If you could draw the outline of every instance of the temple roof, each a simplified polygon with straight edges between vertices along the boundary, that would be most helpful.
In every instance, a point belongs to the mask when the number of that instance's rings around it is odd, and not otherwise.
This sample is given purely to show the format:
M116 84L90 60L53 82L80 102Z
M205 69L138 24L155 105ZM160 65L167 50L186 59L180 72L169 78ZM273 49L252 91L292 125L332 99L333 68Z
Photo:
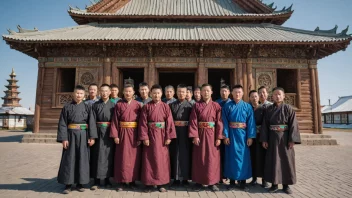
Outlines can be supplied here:
M103 0L83 10L71 7L68 12L75 21L79 24L85 24L89 22L96 21L103 19L114 19L133 18L138 18L142 19L149 18L156 18L160 19L164 18L171 19L171 18L189 20L196 18L208 19L213 18L227 18L244 19L253 18L258 20L266 18L277 18L278 16L282 16L281 20L272 21L276 24L281 24L291 16L292 12L292 6L275 12L270 3L270 6L264 4L258 0Z
M304 44L311 43L332 43L352 40L351 36L346 34L347 29L338 35L336 32L325 32L320 30L312 31L302 30L270 24L217 24L195 23L162 23L118 24L104 24L92 23L90 24L53 30L21 33L14 33L13 31L8 35L3 35L4 40L9 41L29 43L58 43L62 42L69 43L76 43L93 42L125 43L134 42L140 43L163 42L173 42L177 43L188 42L206 43L243 44L256 44L275 43L279 44L292 43Z

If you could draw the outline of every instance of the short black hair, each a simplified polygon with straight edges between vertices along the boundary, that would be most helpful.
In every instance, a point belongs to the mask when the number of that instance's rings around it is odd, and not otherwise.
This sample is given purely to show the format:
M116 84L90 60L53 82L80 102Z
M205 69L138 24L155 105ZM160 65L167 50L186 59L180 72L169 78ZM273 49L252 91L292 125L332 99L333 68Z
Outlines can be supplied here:
M126 83L124 86L124 90L126 88L130 88L130 87L134 89L134 85L129 83Z
M188 91L192 92L192 86L187 86L187 91Z
M144 87L145 87L145 86L149 88L148 84L146 82L142 82L139 84L139 88Z
M194 91L198 89L201 90L201 87L200 86L196 86L194 89Z
M249 97L250 97L252 93L259 93L255 90L251 90L249 93Z
M285 92L285 90L281 87L276 87L272 89L272 93L273 92L277 90L279 90L283 92L284 94Z
M267 91L267 87L266 86L262 86L258 88L258 92L262 89L266 89Z
M220 89L221 91L221 89L225 89L230 90L230 87L227 85L222 85Z
M115 88L119 89L118 85L114 84L111 84L110 86L111 90L113 88Z
M101 88L102 87L109 87L110 90L111 88L110 89L110 85L106 84L103 84L99 87Z
M206 83L202 85L201 88L202 89L205 87L210 87L212 91L212 85L211 85L207 83Z
M172 85L168 85L164 88L165 92L167 89L173 89L171 90L175 91L174 87Z
M156 84L151 87L151 91L153 91L153 89L160 89L162 92L162 86L158 85L160 84Z
M90 85L89 83L88 90L91 86L95 86L97 87L99 86L95 83L91 83Z
M75 90L81 90L85 91L85 88L81 85L76 85L74 89Z
M186 88L187 90L187 85L183 84L180 84L176 87L179 88Z
M242 85L238 84L236 86L235 84L232 88L232 92L234 89L240 89L244 90Z

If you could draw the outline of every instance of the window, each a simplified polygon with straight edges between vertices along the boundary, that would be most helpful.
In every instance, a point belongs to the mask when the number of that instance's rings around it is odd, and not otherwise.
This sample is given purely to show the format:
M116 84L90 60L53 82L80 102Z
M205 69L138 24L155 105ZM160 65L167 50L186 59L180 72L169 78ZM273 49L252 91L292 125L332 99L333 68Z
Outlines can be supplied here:
M277 69L277 86L280 87L284 88L285 92L288 93L296 93L297 91L297 70L289 69Z
M59 81L58 92L72 92L74 91L75 83L76 69L74 68L62 68L60 69L59 70Z

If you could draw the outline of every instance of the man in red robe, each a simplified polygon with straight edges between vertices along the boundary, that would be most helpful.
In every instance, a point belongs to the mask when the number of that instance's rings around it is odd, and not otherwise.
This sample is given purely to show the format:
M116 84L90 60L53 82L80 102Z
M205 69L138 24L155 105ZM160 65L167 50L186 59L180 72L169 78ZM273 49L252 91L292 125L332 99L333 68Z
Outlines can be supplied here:
M208 185L214 191L219 191L219 188L215 184L220 181L220 149L221 139L223 139L223 124L221 118L221 108L219 104L212 101L211 97L212 93L212 86L208 84L202 84L201 91L202 98L200 102L195 103L190 116L189 127L189 137L193 138L193 142L192 173L192 180L196 183L195 190L198 191L202 188L202 185Z
M140 179L140 175L141 143L138 139L138 135L137 130L138 125L139 115L141 111L141 105L137 100L133 100L134 90L132 85L126 84L123 91L124 99L118 101L116 105L114 110L114 114L111 125L111 130L110 137L113 138L116 145L114 167L114 179L119 185L116 191L121 191L125 188L129 187L133 189L137 188L134 182Z
M160 192L165 192L167 191L164 186L170 182L170 164L169 151L168 147L172 139L176 138L176 132L171 111L169 106L161 101L162 91L162 87L159 85L155 85L151 87L152 97L152 101L144 105L140 116L138 128L139 134L139 140L143 141L142 161L141 178L142 183L146 186L145 192L150 192L153 185L157 185Z

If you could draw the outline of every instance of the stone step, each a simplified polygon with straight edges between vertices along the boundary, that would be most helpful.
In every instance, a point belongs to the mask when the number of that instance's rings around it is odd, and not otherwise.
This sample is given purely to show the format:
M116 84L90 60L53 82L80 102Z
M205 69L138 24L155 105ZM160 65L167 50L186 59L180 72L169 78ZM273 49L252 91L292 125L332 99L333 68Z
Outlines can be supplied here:
M27 133L29 134L25 134L22 139L22 143L38 143L53 144L57 144L57 134L55 133Z
M312 146L318 146L333 145L331 146L335 145L339 145L337 143L337 140L332 138L302 138L301 136L301 145Z
M319 138L324 138L322 139L327 138L332 138L331 135L319 134L312 134L302 133L300 134L301 138L308 138L306 139L310 138L314 138L312 139Z

